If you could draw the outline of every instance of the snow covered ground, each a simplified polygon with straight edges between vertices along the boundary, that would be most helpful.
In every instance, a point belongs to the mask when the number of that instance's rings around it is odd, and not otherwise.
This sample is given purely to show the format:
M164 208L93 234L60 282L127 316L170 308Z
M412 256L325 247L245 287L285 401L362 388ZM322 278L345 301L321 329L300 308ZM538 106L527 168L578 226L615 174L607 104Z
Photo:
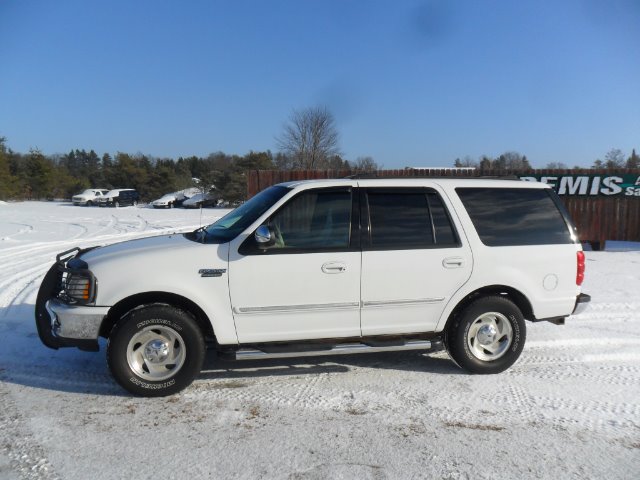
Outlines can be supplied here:
M193 228L212 221L223 213L219 210L196 211L179 209L160 211L143 208L102 209L36 202L0 204L0 465L0 479L173 478L393 479L398 478L638 478L640 470L640 252L588 252L585 290L593 300L584 316L569 319L566 325L528 324L528 339L521 359L508 372L493 376L471 376L458 369L445 354L395 353L231 363L209 357L204 371L192 386L175 397L156 399L131 398L109 377L103 350L98 354L69 349L51 351L41 344L34 328L33 307L41 278L59 252L77 245L86 246Z

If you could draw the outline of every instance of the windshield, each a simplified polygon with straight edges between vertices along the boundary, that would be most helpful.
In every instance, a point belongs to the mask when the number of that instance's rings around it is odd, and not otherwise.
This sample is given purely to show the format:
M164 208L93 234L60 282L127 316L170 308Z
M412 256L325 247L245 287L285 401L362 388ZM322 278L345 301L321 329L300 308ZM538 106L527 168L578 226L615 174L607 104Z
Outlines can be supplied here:
M79 195L88 195L93 196L94 194L94 190L90 189L88 189L84 191Z
M198 193L188 199L186 203L190 203L202 200L204 196L204 195L200 193Z
M206 243L224 243L234 238L253 223L273 205L291 190L282 186L273 186L264 190L239 207L233 210L213 224L188 234L187 238Z

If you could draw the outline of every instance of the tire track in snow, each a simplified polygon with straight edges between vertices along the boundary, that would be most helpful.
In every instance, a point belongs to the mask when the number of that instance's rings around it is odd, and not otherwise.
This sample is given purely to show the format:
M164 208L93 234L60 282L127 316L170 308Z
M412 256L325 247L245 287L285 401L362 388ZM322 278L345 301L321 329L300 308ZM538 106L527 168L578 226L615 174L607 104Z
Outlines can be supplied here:
M34 267L29 268L23 271L21 275L19 275L7 278L0 282L0 307L5 307L13 305L20 294L40 277L45 274L49 267L41 264Z
M19 229L17 232L10 234L4 236L4 237L0 238L0 241L13 240L14 240L14 237L25 234L26 233L30 233L34 231L34 227L32 225L28 224L13 222L9 222L10 225L16 225L21 226L26 228Z

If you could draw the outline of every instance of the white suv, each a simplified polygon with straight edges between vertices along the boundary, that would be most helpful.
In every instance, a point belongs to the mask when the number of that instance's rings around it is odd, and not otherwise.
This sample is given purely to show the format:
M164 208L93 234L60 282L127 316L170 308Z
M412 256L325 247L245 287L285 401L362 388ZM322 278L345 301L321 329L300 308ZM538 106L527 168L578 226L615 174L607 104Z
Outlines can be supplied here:
M98 199L102 198L109 190L107 189L87 189L83 191L83 192L72 197L72 201L73 205L80 205L91 206L98 203Z
M499 373L515 363L523 348L526 334L525 320L559 323L588 304L589 296L580 292L586 262L573 225L555 193L548 185L507 180L433 179L352 179L294 182L271 186L212 225L189 233L160 236L84 250L76 249L61 254L44 279L36 302L36 321L41 339L49 347L75 346L87 350L98 350L98 337L108 337L107 362L117 382L134 394L154 396L172 394L188 386L200 371L207 345L228 358L260 358L396 350L436 349L444 345L455 363L473 373Z

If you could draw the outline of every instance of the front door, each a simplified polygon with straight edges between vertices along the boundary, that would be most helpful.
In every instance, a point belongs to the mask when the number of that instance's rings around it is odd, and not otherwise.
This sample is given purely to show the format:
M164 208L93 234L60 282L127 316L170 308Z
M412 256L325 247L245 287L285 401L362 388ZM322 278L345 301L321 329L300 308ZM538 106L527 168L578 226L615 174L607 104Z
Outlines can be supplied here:
M252 234L245 239L241 238L232 243L229 262L230 295L239 343L248 343L360 336L360 282L361 254L356 236L352 234L352 191L349 187L304 190L289 200L263 224L268 225L276 242L269 247L261 248Z

